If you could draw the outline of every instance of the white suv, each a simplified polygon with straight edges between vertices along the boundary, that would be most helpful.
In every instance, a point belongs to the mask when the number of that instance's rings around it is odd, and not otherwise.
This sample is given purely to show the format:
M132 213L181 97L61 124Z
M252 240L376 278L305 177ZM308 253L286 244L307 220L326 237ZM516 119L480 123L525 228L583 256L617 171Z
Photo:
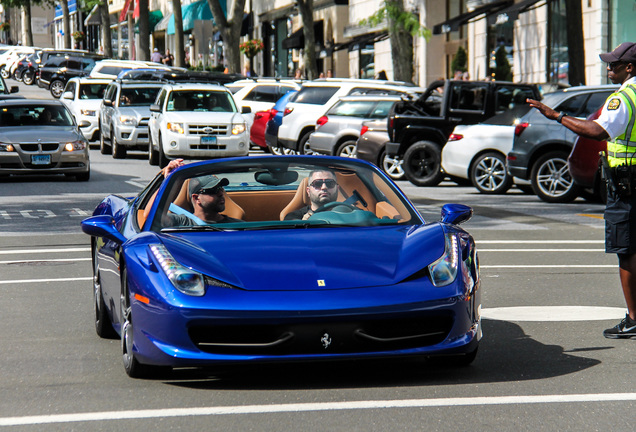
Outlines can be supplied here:
M99 114L103 96L107 87L111 80L95 79L83 77L74 77L68 81L60 100L67 106L74 116L78 124L82 121L86 121L91 124L80 129L84 136L90 141L96 140L99 135Z
M407 83L379 80L357 79L327 79L315 80L304 84L291 102L286 106L282 123L278 131L278 144L282 147L302 154L311 153L308 142L309 136L315 129L317 119L342 96L371 94L386 95L397 95L405 93L415 92L424 90Z
M249 151L249 136L244 118L237 108L231 93L227 88L216 84L177 83L163 85L155 104L150 106L151 116L149 124L149 164L154 165L166 166L170 158L202 159L219 157L246 156ZM243 112L248 113L250 108L244 108Z
M271 109L276 102L284 95L290 91L299 90L301 86L301 82L294 80L284 80L272 78L261 78L257 79L251 79L241 80L225 85L233 93L234 99L238 107L249 106L252 112L244 116L247 121L249 130L253 122L254 113Z

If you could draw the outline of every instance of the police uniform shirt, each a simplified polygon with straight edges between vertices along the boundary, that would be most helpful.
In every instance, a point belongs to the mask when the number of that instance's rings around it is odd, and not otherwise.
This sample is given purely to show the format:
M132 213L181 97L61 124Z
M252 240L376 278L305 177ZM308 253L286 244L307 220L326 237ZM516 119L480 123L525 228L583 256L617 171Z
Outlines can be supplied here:
M598 119L593 120L598 124L607 132L611 140L623 134L625 131L629 122L629 111L624 100L617 96L611 96L605 103ZM619 90L623 90L629 84L636 84L636 77L632 77L623 84Z

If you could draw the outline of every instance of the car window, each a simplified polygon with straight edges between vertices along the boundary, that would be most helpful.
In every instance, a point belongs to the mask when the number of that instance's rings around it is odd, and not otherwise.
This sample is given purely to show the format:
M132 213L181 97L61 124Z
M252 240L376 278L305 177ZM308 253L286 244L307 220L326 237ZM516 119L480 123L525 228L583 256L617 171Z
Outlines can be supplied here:
M96 63L97 62L93 59L89 58L85 58L81 60L81 69L86 72L90 72L94 67Z
M80 95L80 99L102 99L106 88L107 88L107 84L80 84L80 89L79 93Z
M460 111L474 111L483 112L484 110L486 100L486 96L488 92L488 84L474 83L463 85L454 85L450 90L450 107L451 111L455 110Z
M56 57L52 57L47 60L43 67L59 67L64 63L66 59L64 57L60 56L54 56Z
M532 88L524 87L501 85L495 90L495 110L497 114L520 105L527 105L526 100L528 98L534 98L535 96Z
M211 112L237 112L236 106L230 92L211 90L179 90L171 92L168 99L167 107L166 111L188 111Z
M155 102L158 105L162 108L163 108L163 104L165 100L167 94L167 90L163 89L162 89L157 98Z
M370 114L370 118L377 119L384 118L388 117L390 110L395 103L395 101L381 101L377 103L374 109Z
M73 126L73 121L68 111L62 106L52 106L11 106L3 107L0 113L0 126Z
M605 92L598 92L592 93L586 102L583 111L579 115L580 117L584 117L586 118L598 109L603 106L603 105L609 96L613 91L609 90Z
M81 70L81 64L79 60L80 59L73 58L69 58L66 66L68 69L77 70Z
M155 102L160 89L160 87L126 87L121 89L120 98L120 106L148 106Z
M295 91L296 89L296 88L292 86L287 86L283 85L279 87L278 88L278 95L277 100L282 96L286 94L291 91Z
M381 95L397 95L403 93L395 89L382 88L372 87L355 87L349 91L348 95L370 95L374 94Z
M365 117L365 118L369 116L376 103L374 100L362 101L345 101L341 100L334 105L328 112L327 115L351 116L354 117Z
M66 86L64 90L65 93L70 92L72 93L73 97L72 99L75 99L76 83L75 81L69 81Z
M112 84L108 86L108 87L104 98L109 100L114 101L117 88L117 86L113 84Z
M309 104L318 105L323 105L327 103L331 98L341 87L335 86L329 86L319 87L307 86L300 89L298 93L296 94L294 102L297 103Z
M273 85L269 85L267 86L257 86L252 89L244 98L244 100L252 101L257 102L263 102L274 103L278 100L279 94L278 87Z
M576 116L582 109L588 97L588 94L580 94L568 98L559 104L555 110L564 112L566 114L572 116Z

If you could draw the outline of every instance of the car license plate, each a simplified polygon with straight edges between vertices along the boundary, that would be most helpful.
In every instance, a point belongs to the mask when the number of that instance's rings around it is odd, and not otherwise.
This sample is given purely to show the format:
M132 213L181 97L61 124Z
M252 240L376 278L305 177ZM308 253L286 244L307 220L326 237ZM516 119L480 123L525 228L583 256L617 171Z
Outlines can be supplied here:
M35 165L47 165L51 163L50 155L32 155L32 164Z
M216 144L217 142L217 137L215 136L202 136L201 139L201 144Z

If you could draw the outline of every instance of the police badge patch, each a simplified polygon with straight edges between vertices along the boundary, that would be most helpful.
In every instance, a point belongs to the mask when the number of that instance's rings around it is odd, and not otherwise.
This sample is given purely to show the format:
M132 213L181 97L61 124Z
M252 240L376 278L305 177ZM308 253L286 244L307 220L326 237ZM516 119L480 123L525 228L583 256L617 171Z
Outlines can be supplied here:
M607 107L608 110L615 110L619 108L621 102L619 98L614 98L610 100Z

